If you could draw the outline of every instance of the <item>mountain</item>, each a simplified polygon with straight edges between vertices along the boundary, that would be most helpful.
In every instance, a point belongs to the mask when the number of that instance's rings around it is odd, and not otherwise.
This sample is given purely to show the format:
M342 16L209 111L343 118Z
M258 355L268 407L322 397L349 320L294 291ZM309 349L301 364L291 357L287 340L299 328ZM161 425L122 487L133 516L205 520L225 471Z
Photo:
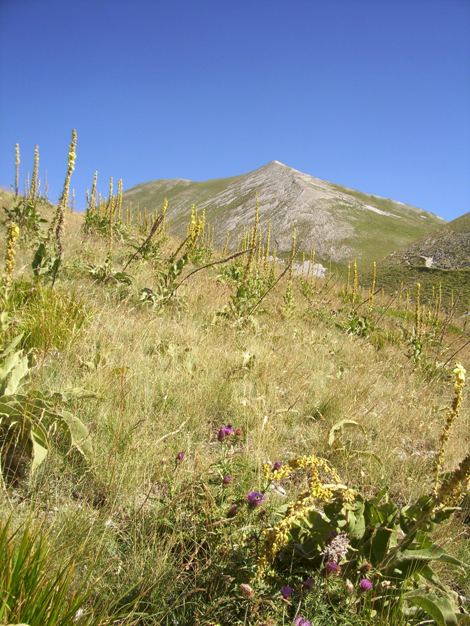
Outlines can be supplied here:
M235 177L198 182L182 179L154 180L129 189L124 195L125 202L132 207L153 211L167 197L170 203L169 216L175 232L182 234L185 230L191 204L195 202L200 210L205 209L208 222L215 226L215 244L222 245L228 232L233 246L243 229L252 223L255 211L255 195L259 197L261 226L265 230L270 219L272 226L273 239L281 253L289 249L293 227L297 228L300 248L308 252L314 247L319 259L341 263L356 257L364 265L384 257L388 254L431 232L443 224L443 220L436 215L397 201L359 192L303 173L278 161L273 161L255 170Z
M391 254L393 260L412 266L424 266L428 268L447 270L457 270L470 268L470 212L458 218L404 249Z
M420 282L425 289L431 294L432 287L436 288L440 285L448 296L452 290L461 303L460 308L466 309L470 302L470 212L442 226L432 233L415 242L403 249L390 254L379 266L379 274L384 285L394 288L401 284L406 287L412 287L416 282Z

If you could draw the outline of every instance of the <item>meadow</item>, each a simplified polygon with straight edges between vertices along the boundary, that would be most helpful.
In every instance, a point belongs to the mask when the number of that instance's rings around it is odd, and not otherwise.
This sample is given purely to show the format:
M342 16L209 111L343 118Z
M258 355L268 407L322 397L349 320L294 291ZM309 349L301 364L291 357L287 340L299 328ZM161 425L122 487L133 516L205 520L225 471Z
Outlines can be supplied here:
M346 274L331 272L323 279L313 275L314 251L308 260L297 252L294 232L290 257L278 260L265 224L261 236L257 218L240 236L235 249L215 250L210 218L189 206L186 238L171 235L171 206L165 200L148 215L133 214L122 202L123 183L110 181L107 197L99 195L97 173L89 189L85 214L71 209L71 184L76 156L76 134L70 144L64 188L57 206L49 202L41 189L37 150L31 179L20 194L20 154L17 146L14 193L2 192L4 265L1 292L0 440L1 498L0 623L35 626L100 625L279 625L468 624L469 501L467 492L470 469L467 371L470 365L467 317L462 315L458 293L437 284L427 291L417 284L384 289L375 263L366 281L352 261ZM300 275L293 268L302 261L307 269Z

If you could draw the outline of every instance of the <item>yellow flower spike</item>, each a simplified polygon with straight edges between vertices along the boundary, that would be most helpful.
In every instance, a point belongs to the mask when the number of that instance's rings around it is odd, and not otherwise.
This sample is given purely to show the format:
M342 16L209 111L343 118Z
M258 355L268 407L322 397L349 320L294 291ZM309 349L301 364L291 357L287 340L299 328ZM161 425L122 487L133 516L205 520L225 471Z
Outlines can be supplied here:
M15 266L16 252L16 245L20 234L20 230L17 224L11 221L8 227L6 247L5 260L3 279L3 287L6 292L11 287L13 274Z
M64 219L64 213L69 201L71 176L74 170L76 157L77 132L73 128L71 142L69 148L67 168L63 189L57 207L55 215L50 225L47 236L47 242L49 242L55 228L55 243L59 264L55 267L58 267L62 259L63 253L62 239ZM56 269L52 282L54 284L57 272Z
M453 373L454 379L454 397L451 406L447 415L444 427L440 437L438 453L436 459L434 473L435 477L434 490L434 495L437 497L439 491L440 481L440 475L443 466L445 455L445 447L450 435L450 432L453 424L459 415L463 397L463 391L466 379L466 371L462 364L456 363Z
M358 295L359 283L358 271L356 258L355 257L353 264L353 301L355 301Z
M123 182L121 177L118 181L118 189L117 206L117 210L119 218L121 217L122 206L123 200Z
M29 196L32 202L36 201L38 190L39 168L39 148L37 144L35 147L34 154L33 171L29 193Z
M329 502L335 497L335 493L340 492L343 500L347 502L354 502L355 492L343 485L335 469L325 460L314 455L294 458L277 469L265 463L262 468L265 478L275 481L287 478L298 470L308 470L309 490L299 495L295 501L289 505L285 517L274 527L265 529L262 534L262 548L257 565L257 579L264 577L279 551L288 543L290 530L293 525L321 503Z
M96 201L97 185L98 171L95 171L94 174L92 188L89 198L89 202L88 207L90 212L92 213L95 211L96 207Z
M20 165L20 147L18 143L16 143L15 148L15 196L18 197L19 193L19 187Z

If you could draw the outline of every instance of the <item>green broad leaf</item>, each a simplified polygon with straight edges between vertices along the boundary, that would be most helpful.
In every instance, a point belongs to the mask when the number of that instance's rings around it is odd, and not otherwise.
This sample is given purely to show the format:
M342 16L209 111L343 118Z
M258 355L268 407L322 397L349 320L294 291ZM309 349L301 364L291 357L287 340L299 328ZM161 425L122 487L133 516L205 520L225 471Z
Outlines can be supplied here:
M365 516L364 518L363 509L355 512L350 511L347 513L348 527L349 525L348 533L352 540L360 540L364 536L366 529Z
M433 619L434 619L439 626L452 626L458 624L457 615L450 601L447 597L435 594L435 593L417 590L405 594L405 599L411 604L420 608Z
M358 428L365 432L363 427L359 423L354 420L345 419L341 420L333 425L329 432L328 439L328 445L331 447L334 443L338 432L343 430L343 428L353 426Z
M23 337L23 333L21 333L21 334L15 337L9 344L5 349L2 355L0 356L5 357L15 350L14 349L19 345L19 344ZM3 318L6 313L4 312L3 312L0 317L0 318L4 319Z
M65 411L61 414L61 418L68 430L72 446L78 449L83 456L88 458L92 453L92 446L88 430L81 420L70 413Z
M31 428L30 436L32 445L32 449L31 454L32 458L31 469L31 473L33 473L45 459L48 453L48 439L46 431L38 424L34 424Z
M18 351L7 357L0 372L0 379L2 382L2 386L1 391L4 396L14 396L22 380L27 374L29 369L27 357L22 354L22 351Z
M32 262L32 266L33 272L37 275L42 265L43 260L46 255L46 247L44 243L40 243L37 249Z
M398 556L397 560L400 562L404 562L409 560L418 561L439 561L467 569L468 565L447 553L441 548L435 545L431 545L430 547L419 549L411 549L401 552Z
M373 565L380 563L384 558L389 548L390 541L393 531L393 530L389 528L379 527L376 531L374 535L371 540L371 560Z

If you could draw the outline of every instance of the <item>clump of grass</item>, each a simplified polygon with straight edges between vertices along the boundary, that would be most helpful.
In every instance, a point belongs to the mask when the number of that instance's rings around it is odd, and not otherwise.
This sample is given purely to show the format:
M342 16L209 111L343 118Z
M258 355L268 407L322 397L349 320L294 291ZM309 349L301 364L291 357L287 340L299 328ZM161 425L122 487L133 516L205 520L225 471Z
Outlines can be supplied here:
M47 353L54 349L62 351L84 329L90 317L90 313L82 299L77 294L55 290L46 285L26 283L16 289L12 297L12 306L21 314L17 327L17 331L23 334L22 344L25 349L34 349L42 353Z
M26 624L30 626L56 626L89 625L98 623L86 608L87 599L86 594L76 584L76 571L73 562L65 562L56 570L56 563L46 536L30 520L14 531L9 520L1 520L0 525L0 550L2 557L0 561L0 621L4 624Z

